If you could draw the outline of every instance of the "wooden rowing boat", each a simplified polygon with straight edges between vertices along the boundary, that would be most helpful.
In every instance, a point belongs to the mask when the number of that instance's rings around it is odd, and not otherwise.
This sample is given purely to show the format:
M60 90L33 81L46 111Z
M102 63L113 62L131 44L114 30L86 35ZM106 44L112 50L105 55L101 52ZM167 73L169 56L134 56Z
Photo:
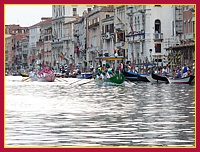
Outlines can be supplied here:
M96 78L95 81L97 85L105 85L103 84L108 85L119 85L123 84L125 80L125 76L123 74L119 73L117 73L117 74L111 77L112 78L102 79Z
M177 78L167 77L168 80L170 84L190 84L195 77L196 76L190 75L192 76L189 76L181 78Z

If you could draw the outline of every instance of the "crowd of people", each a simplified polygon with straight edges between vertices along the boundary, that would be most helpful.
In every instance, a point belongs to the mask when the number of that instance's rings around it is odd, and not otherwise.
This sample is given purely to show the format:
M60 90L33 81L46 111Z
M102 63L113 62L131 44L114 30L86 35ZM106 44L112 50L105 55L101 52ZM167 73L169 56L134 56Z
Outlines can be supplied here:
M112 67L108 64L105 65L101 66L102 65L97 65L99 66L95 69L93 69L93 71L96 76L95 78L98 79L105 80L103 79L108 79L114 76L115 74L116 76L117 70L119 73L119 69L118 67L116 71L115 72L114 67Z
M168 76L172 76L174 78L181 78L189 76L194 74L194 66L187 66L185 63L183 67L182 67L179 65L178 65L171 70L168 66L160 67L159 66L158 70L155 70L155 73L159 74L157 75Z

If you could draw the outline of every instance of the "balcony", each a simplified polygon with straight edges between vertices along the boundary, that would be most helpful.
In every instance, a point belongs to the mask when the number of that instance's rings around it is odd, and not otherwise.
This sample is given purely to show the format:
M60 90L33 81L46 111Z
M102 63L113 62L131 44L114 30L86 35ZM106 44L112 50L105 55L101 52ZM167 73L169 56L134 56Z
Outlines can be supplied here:
M124 24L122 23L116 23L118 24L114 24L116 25L114 26L116 30L123 31L124 29Z
M137 8L138 12L144 13L145 11L145 6L140 6Z
M134 37L134 42L137 42L144 41L145 37L144 35L137 35L135 36Z
M103 40L104 39L109 40L114 38L114 33L111 34L110 32L105 32L107 33L103 33L101 36Z
M88 26L89 29L95 29L99 26L99 22L95 22L97 23L94 23Z
M117 44L115 44L117 48L120 48L124 46L124 42L122 41L118 42L115 43Z
M73 38L69 35L64 35L64 38L63 36L62 40L66 40L67 41L72 39Z
M133 15L133 7L127 7L126 12L126 14L130 16Z
M162 41L163 39L163 33L154 33L153 36L154 41Z

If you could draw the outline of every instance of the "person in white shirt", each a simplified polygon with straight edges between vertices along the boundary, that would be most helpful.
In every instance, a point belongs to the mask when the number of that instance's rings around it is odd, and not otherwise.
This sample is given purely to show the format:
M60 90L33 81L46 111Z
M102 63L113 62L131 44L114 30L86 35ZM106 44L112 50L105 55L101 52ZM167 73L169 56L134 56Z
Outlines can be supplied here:
M182 77L187 77L188 75L187 71L190 69L186 66L186 64L184 64L184 66L182 68Z

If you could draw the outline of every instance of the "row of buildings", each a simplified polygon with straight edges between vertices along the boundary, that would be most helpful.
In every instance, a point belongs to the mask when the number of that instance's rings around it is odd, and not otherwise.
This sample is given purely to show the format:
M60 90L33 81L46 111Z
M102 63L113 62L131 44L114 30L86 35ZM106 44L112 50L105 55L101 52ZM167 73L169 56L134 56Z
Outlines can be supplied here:
M116 53L120 56L124 56L124 62L128 62L135 66L141 65L143 63L149 63L156 62L158 66L167 65L171 67L176 65L191 64L195 63L195 5L110 5L106 6L100 5L52 5L52 17L42 17L40 22L29 27L22 27L19 25L5 25L5 59L6 69L18 70L21 68L30 68L38 66L48 65L58 70L60 65L67 65L71 70L78 67L83 71L87 70L91 65L94 67L102 63L100 57L107 57L112 56Z

